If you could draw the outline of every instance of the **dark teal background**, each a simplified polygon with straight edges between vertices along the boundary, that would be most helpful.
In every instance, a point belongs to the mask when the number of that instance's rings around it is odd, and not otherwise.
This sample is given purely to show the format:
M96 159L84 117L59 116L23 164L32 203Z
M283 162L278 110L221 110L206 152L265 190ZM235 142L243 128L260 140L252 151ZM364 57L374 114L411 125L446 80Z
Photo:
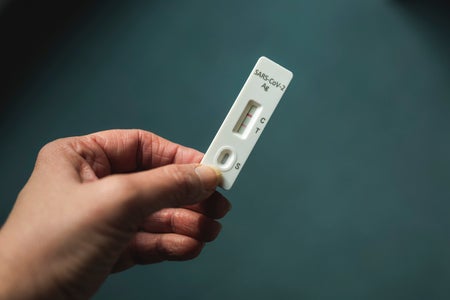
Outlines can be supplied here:
M181 263L166 263L136 268L110 277L93 299L450 299L450 8L446 5L431 1L347 0L302 1L237 1L144 1L125 1L69 1L15 2L0 12L1 42L1 88L0 215L5 220L17 194L31 172L37 151L47 142L60 137L85 134L109 128L140 128L152 131L173 141L205 151L258 57L264 54L294 72L294 79L232 190L224 193L233 204L233 209L223 221L223 232L216 242L209 244L198 259Z

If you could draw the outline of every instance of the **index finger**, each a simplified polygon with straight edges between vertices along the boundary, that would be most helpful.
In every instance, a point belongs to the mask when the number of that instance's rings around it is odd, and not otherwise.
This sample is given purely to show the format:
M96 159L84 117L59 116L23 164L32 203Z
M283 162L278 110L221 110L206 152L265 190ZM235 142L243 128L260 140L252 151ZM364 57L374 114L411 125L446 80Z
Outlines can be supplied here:
M114 173L121 173L145 170L169 164L176 164L197 163L201 161L203 154L196 150L172 142L148 131L133 129L135 130L107 130L76 138L75 145L75 149L91 166L98 177L102 177Z

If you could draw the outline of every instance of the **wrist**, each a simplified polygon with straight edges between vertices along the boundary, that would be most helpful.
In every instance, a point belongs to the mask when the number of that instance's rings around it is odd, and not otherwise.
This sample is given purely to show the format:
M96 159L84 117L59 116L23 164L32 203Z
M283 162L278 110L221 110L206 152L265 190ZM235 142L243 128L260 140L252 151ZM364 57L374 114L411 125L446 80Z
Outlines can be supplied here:
M40 272L40 268L32 261L27 258L34 249L21 245L17 238L18 234L11 233L2 228L0 231L0 299L18 300L31 299L59 299L53 292L47 279L45 272Z
M26 280L20 281L21 274L20 269L14 266L16 264L13 257L15 252L12 248L10 241L5 237L5 232L3 228L0 232L0 295L0 299L26 299L26 296L23 294L25 290L22 285L27 285Z

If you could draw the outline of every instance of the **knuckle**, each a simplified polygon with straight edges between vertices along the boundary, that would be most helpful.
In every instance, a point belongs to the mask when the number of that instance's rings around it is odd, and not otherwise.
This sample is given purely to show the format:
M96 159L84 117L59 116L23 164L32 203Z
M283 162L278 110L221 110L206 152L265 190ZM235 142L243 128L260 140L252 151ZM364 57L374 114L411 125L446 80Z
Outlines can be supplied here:
M60 142L59 140L55 140L44 145L40 150L38 154L38 159L44 159L51 155L58 147L58 145Z
M50 142L44 145L39 151L37 155L36 164L37 168L43 164L49 163L53 161L58 153L60 153L67 149L67 143L68 138L61 138L63 139L58 139Z
M171 213L168 217L168 224L172 232L176 231L177 223L177 218L179 214L175 211L173 209Z

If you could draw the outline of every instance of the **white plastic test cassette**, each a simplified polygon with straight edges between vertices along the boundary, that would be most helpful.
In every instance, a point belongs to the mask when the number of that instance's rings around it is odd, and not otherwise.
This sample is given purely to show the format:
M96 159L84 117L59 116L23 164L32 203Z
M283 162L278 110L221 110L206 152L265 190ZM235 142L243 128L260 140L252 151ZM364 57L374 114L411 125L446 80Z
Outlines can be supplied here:
M238 175L257 141L269 120L292 78L293 74L288 70L265 57L261 57L257 62L225 119L207 151L201 163L207 165L217 168L222 172L222 179L220 186L227 190L231 188Z

